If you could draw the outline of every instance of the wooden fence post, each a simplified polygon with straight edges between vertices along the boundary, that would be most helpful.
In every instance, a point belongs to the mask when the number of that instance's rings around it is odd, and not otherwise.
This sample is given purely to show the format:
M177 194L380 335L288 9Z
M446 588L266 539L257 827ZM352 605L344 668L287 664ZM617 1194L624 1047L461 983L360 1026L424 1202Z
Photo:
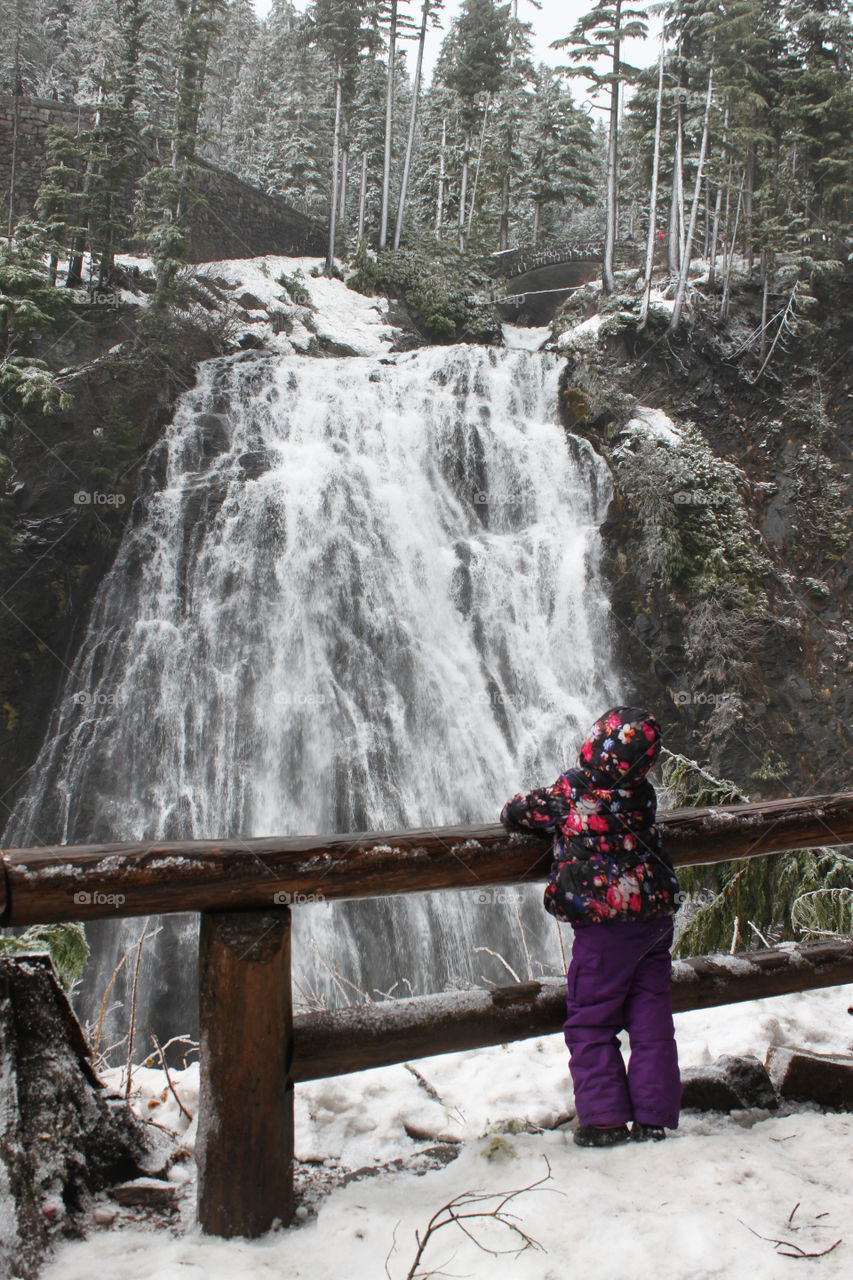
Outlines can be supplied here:
M196 1149L198 1168L198 1222L205 1233L227 1237L256 1237L268 1231L277 1218L287 1225L293 1217L293 1124L291 948L291 914L288 906L268 910L202 913L200 929L200 1077L199 1122Z

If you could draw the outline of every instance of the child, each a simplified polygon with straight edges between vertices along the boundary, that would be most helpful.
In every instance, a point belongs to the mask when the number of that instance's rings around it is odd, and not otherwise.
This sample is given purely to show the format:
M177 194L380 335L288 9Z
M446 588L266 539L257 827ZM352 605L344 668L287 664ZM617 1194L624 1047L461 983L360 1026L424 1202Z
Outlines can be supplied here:
M681 1089L673 1025L670 986L673 916L678 907L678 883L655 826L656 794L647 777L661 750L661 727L646 710L617 706L597 720L581 749L579 768L565 772L552 786L513 797L502 810L501 821L508 827L553 834L554 861L543 904L558 920L571 923L574 930L564 1034L569 1049L578 1124L574 1141L583 1146L609 1146L629 1140L664 1139L664 1127L677 1128ZM624 1028L630 1036L631 1057L626 1073L617 1035Z

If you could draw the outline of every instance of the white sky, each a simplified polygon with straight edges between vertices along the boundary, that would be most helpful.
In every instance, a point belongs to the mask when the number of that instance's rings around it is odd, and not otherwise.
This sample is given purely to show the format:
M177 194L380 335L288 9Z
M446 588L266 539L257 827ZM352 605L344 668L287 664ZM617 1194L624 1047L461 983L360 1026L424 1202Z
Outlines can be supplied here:
M519 18L533 24L534 40L534 60L556 65L565 63L565 53L549 47L551 42L568 34L576 22L591 6L591 0L542 0L542 7L539 11L527 0L519 0ZM442 28L428 33L425 55L425 71L428 79L437 56L441 42L453 19L459 11L461 0L446 0L445 7L441 14ZM657 58L657 40L653 37L643 42L627 42L623 56L637 65L649 65ZM263 16L270 8L270 0L253 0L258 14ZM408 0L408 10L414 18L420 14L420 0ZM305 10L309 0L294 0L296 9ZM659 19L652 19L651 26L653 32L659 30ZM576 97L580 95L582 82L578 81ZM401 6L405 12L405 0Z

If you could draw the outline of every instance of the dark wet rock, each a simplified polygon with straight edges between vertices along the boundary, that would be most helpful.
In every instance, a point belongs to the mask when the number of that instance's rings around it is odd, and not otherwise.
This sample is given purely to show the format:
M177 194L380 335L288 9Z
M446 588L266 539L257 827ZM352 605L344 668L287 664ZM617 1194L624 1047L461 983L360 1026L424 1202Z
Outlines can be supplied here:
M265 311L266 307L263 301L249 291L243 291L236 299L237 304L246 310L251 311Z
M782 1097L813 1102L825 1108L853 1111L853 1055L830 1055L818 1054L808 1050L776 1046L769 1049L767 1057L767 1067L771 1078Z
M119 1184L111 1188L110 1194L112 1199L122 1206L136 1206L153 1209L169 1209L176 1206L179 1196L179 1188L176 1184L158 1179L144 1177Z
M238 345L241 350L261 350L265 346L263 337L259 334L249 331L242 334L238 340Z
M682 1071L682 1109L728 1111L752 1108L774 1109L779 1104L776 1091L766 1069L755 1057L723 1055L712 1064Z

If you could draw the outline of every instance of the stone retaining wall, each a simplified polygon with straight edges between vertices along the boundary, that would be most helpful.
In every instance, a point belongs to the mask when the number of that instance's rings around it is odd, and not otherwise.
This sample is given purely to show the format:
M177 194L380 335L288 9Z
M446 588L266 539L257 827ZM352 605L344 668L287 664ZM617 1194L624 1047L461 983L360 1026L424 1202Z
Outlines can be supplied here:
M270 253L319 255L325 253L326 231L320 224L291 208L288 204L253 187L220 167L202 160L199 186L205 198L192 212L189 261L198 262L232 257L250 257ZM88 121L92 107L0 94L0 229L7 230L11 208L13 222L32 213L46 167L49 128L60 124L73 134ZM157 162L153 153L141 142L137 161L130 166L137 176ZM128 207L132 197L130 179L126 196Z

